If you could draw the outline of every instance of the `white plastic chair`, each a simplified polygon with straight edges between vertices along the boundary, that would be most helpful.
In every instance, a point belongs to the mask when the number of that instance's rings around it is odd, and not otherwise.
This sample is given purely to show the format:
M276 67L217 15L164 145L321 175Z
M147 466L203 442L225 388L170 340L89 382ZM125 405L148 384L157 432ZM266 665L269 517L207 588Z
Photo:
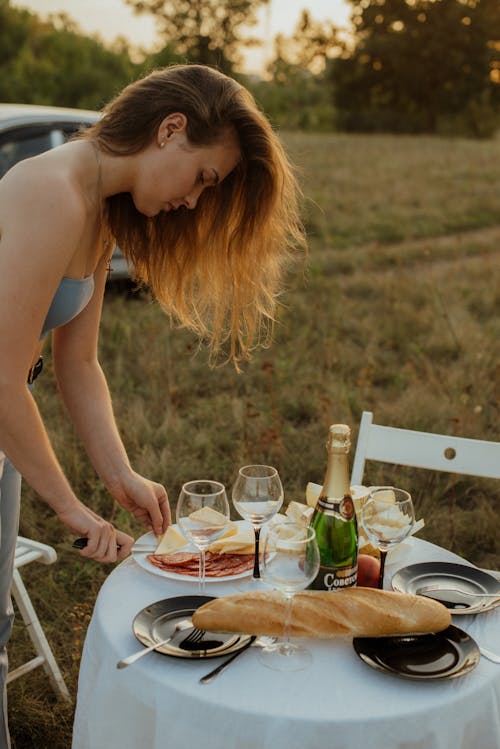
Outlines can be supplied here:
M366 459L370 460L413 467L496 479L500 479L500 443L410 430L373 424L373 413L364 411L362 415L351 476L351 485L362 485ZM500 571L485 570L496 576L500 577Z
M362 415L351 476L351 485L362 484L365 464L366 460L370 460L446 472L500 479L500 443L410 430L373 424L373 413L365 411Z
M29 595L19 572L19 568L33 561L38 561L44 564L52 564L57 560L57 554L53 547L18 535L16 546L15 561L12 588L12 594L24 622L37 654L34 658L26 662L8 674L7 683L25 674L39 666L43 666L56 693L66 700L70 700L70 695Z

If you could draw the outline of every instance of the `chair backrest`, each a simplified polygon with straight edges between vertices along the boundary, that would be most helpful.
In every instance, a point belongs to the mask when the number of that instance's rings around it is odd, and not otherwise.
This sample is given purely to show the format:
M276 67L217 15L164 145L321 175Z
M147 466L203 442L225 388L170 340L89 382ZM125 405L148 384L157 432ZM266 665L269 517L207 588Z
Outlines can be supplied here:
M38 560L45 564L51 564L55 562L57 558L57 554L54 548L50 546L19 535L16 542L15 557L15 568L18 568L33 561Z
M363 412L361 420L351 478L351 485L363 484L365 460L371 460L447 472L500 479L500 443L410 430L374 424L372 412Z

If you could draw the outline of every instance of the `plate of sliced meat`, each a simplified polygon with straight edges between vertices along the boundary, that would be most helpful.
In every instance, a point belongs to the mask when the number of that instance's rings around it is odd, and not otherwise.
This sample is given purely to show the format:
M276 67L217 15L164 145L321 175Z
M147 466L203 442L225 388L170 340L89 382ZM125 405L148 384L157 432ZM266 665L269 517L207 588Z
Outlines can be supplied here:
M193 546L186 542L186 546L167 554L148 553L141 551L133 551L132 555L139 566L149 572L160 576L178 580L198 582L199 568L199 551ZM238 553L237 546L233 541L232 550L218 552L207 550L205 554L205 583L213 582L232 581L248 576L252 573L254 564L254 553ZM136 546L154 547L156 540L154 534L150 532L137 539ZM241 551L249 552L242 544Z

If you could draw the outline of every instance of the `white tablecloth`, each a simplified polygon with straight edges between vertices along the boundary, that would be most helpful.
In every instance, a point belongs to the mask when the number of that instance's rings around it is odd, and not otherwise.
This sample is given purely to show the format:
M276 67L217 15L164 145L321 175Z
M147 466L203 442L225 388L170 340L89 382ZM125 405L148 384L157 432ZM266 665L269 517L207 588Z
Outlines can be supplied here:
M441 681L411 681L377 671L360 661L349 640L306 641L313 654L313 664L308 670L290 673L277 672L264 668L257 660L257 650L251 647L211 684L199 685L198 678L219 663L220 659L184 660L153 653L124 670L115 669L117 660L135 651L139 645L131 630L132 619L144 606L167 597L197 593L197 583L173 581L148 573L129 558L113 571L101 589L87 635L81 664L72 749L287 749L495 749L500 749L500 666L482 658L474 670L463 677ZM500 608L477 616L454 616L454 622L487 648L500 652ZM417 538L405 542L394 561L387 559L386 580L401 566L423 561L464 561L444 550ZM207 595L223 595L236 591L233 583L207 583Z

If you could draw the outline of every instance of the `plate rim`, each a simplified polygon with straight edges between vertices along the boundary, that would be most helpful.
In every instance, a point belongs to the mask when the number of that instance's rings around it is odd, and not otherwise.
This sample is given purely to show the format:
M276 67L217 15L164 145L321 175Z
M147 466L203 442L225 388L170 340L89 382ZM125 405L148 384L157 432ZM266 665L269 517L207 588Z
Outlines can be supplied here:
M405 673L393 668L383 666L382 663L376 661L365 653L360 652L356 645L363 641L379 641L390 640L392 636L376 638L369 638L359 637L353 638L353 648L361 661L375 670L407 680L416 681L438 681L456 678L466 675L476 668L480 661L481 656L479 646L475 640L471 635L455 625L450 625L446 629L439 632L419 636L424 637L429 635L434 635L438 637L446 636L446 632L455 635L459 635L467 641L472 650L466 657L460 667L455 666L445 673L437 674L428 674L416 675ZM455 642L449 637L447 637L448 642ZM393 637L402 637L405 635L397 635ZM467 663L473 657L472 661Z
M132 622L132 631L137 640L146 647L151 645L154 641L154 637L150 636L146 637L137 632L137 623L140 618L148 608L162 604L175 605L176 600L179 604L178 610L174 608L165 613L173 613L191 608L193 606L189 602L195 599L202 599L198 605L202 605L207 602L216 598L216 596L197 594L190 594L181 596L173 596L149 603L136 613ZM237 639L222 650L219 648L217 652L209 651L192 651L179 649L179 652L171 651L160 649L155 649L155 652L161 655L188 660L202 660L219 657L224 657L230 654L237 652L246 646L251 639L251 635L241 634L233 634ZM193 607L192 613L198 608Z
M486 578L491 583L495 583L500 597L500 582L497 578L486 571L472 565L464 564L460 562L440 561L430 561L428 562L417 562L398 569L393 575L391 579L391 586L393 590L404 593L414 593L398 581L398 577L412 569L417 568L430 569L434 566L437 570L435 574L439 574L440 568L443 568L443 572L448 568L459 568L466 571L473 570L475 576ZM465 608L450 608L448 609L453 616L458 615L472 615L493 610L500 605L500 601L494 601L469 606ZM469 576L468 580L471 582L477 582L477 580ZM467 575L462 575L463 579L467 579ZM432 597L439 601L436 595ZM458 574L454 576L458 579ZM437 594L439 591L433 591Z
M185 575L169 571L163 570L151 564L147 559L148 555L140 551L133 551L131 555L137 565L147 572L171 580L198 584L198 576L193 576ZM249 577L253 571L253 567L245 571L234 575L218 576L220 577L205 576L205 584L230 582ZM135 540L135 544L145 544L151 542L153 537L155 538L153 531L148 531ZM245 526L251 526L246 520L235 520L234 522L240 527ZM191 546L192 550L197 551L187 540L186 545L178 550L181 551L187 547ZM178 530L178 523L172 523L172 527Z

